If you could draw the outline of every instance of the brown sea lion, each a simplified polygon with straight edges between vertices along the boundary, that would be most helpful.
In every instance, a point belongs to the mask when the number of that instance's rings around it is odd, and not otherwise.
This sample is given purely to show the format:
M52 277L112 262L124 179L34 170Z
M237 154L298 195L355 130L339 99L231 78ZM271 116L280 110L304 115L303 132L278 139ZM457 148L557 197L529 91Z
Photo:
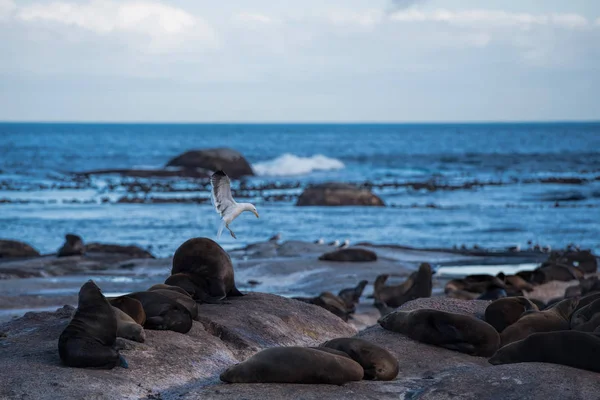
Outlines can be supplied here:
M593 273L597 272L597 267L598 265L596 256L592 252L588 250L582 250L578 251L568 251L562 254L560 261L568 265L575 266L582 270L583 272L588 273Z
M398 307L407 302L419 298L431 297L432 288L432 271L429 263L422 263L417 271L410 275L408 279L401 285L393 287L383 287L379 286L379 290L376 288L374 293L375 301L386 304L391 307Z
M118 308L113 306L112 308L114 313L117 320L117 337L119 337L139 342L145 342L145 332L142 326L138 324L127 314Z
M80 236L72 234L66 234L65 237L65 242L62 247L58 250L57 257L62 257L78 255L83 255L85 252L85 247L82 239Z
M365 280L361 280L356 287L343 289L338 293L338 297L340 297L346 304L347 308L351 308L355 307L355 305L359 303L360 297L361 297L365 287L369 282Z
M378 323L385 329L406 335L412 339L422 342L473 355L484 356L491 356L498 349L500 342L499 335L491 325L472 316L429 309L418 309L413 311L396 311L381 318Z
M129 316L138 324L142 326L145 324L146 318L146 314L143 307L141 302L133 298L128 297L124 296L114 297L108 298L109 303L114 307L115 307L126 313Z
M533 310L538 311L538 307L528 299L523 297L509 297L493 301L485 310L485 321L491 325L500 333L507 327L516 322L524 312Z
M196 319L198 315L198 307L197 303L187 292L183 294L173 290L165 289L156 289L151 292L159 293L179 303L185 307L191 315L192 319Z
M384 286L389 276L388 274L382 274L377 276L374 285L374 298L376 303L384 303L389 306L396 307L397 299L399 299L411 288L414 283L414 278L416 275L411 274L402 284L396 285Z
M598 293L592 293L585 296L581 297L576 308L576 310L577 310L584 307L600 298L600 292L596 292Z
M535 270L532 279L532 283L537 284L541 284L552 281L565 281L578 280L584 278L583 272L576 267L560 264L544 264Z
M341 385L348 382L362 380L364 372L362 366L350 358L311 348L297 347L273 347L262 350L243 362L234 365L225 370L220 376L221 381L231 383L288 383L311 384L326 384Z
M556 332L534 333L524 339L512 343L499 349L488 361L494 365L527 362L540 362L560 364L590 371L600 372L600 335L577 331L558 331Z
M572 298L566 299L556 304L550 308L538 312L534 311L528 311L523 315L513 324L505 328L500 335L502 346L525 338L533 333L566 330L570 329L570 316L577 306L579 298Z
M244 296L235 286L233 265L229 256L221 246L209 238L192 238L183 243L176 251L173 258L171 275L178 275L176 279L167 278L166 284L182 287L196 300L203 302L217 303L229 296ZM183 279L179 274L183 274L188 280Z
M357 338L338 338L326 342L320 345L320 347L333 349L344 352L363 367L364 371L364 375L363 379L370 380L391 380L395 379L399 371L399 365L397 359L385 349L365 340Z
M459 290L464 291L481 294L489 290L497 288L501 288L506 290L506 286L502 280L494 276L486 274L476 274L472 275L469 275L461 279L454 279L448 282L445 286L445 292L446 294L450 292Z
M66 365L71 367L88 368L111 369L116 366L127 368L127 363L115 348L117 333L117 320L111 306L93 281L89 280L80 289L77 309L72 319L59 337L58 348L61 361Z
M375 252L369 250L358 248L348 248L326 253L317 258L322 261L350 262L372 262L377 260L377 256Z
M143 326L147 329L156 330L170 330L181 333L186 333L192 328L192 318L190 313L183 305L172 299L154 291L146 291L142 292L133 292L124 296L138 300L142 305L146 314L146 320Z
M344 320L345 322L349 319L351 314L355 311L354 306L352 309L348 309L345 302L340 298L330 292L322 292L320 295L312 298L306 297L292 297L293 299L301 301L307 303L316 305L325 309Z
M579 308L572 314L570 322L570 326L572 330L582 331L589 332L593 332L596 328L600 326L600 299L599 299L592 302L581 308Z
M148 291L161 290L171 290L180 293L189 297L192 297L187 291L180 287L166 284L159 283L152 286L148 289L147 288Z
M522 291L526 292L530 292L534 290L534 286L518 275L506 275L501 272L496 276L501 280L509 287Z

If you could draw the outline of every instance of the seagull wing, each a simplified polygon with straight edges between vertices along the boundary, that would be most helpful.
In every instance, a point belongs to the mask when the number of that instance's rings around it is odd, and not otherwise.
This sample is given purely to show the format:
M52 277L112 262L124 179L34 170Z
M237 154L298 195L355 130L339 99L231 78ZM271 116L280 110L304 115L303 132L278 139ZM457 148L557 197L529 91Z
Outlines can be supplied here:
M236 204L232 197L230 185L230 180L226 174L221 170L213 174L210 179L212 188L211 193L211 200L216 209L217 213L224 217L228 210L233 209Z

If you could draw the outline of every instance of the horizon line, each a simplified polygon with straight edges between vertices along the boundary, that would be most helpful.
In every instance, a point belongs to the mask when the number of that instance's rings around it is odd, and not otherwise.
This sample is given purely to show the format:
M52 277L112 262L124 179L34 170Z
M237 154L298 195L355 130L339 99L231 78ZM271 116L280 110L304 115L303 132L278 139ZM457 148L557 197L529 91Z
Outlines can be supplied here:
M126 120L122 121L72 120L50 120L46 121L42 120L0 120L0 124L87 124L132 125L136 124L143 125L364 125L368 124L373 125L444 125L459 124L464 125L471 124L475 125L480 124L586 124L595 124L600 123L600 119L593 120L577 119L559 119L555 120L508 120L504 121L484 120L462 121L352 121L144 121Z

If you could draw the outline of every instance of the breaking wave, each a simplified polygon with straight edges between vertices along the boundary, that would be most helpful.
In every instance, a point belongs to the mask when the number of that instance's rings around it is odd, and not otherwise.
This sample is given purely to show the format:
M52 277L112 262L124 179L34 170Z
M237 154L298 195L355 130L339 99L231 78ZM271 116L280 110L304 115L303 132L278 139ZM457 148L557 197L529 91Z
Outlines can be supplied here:
M272 160L267 161L255 164L253 168L256 174L262 176L281 176L304 175L316 171L342 170L345 166L343 162L334 158L330 158L320 154L309 157L299 157L292 154L286 153Z

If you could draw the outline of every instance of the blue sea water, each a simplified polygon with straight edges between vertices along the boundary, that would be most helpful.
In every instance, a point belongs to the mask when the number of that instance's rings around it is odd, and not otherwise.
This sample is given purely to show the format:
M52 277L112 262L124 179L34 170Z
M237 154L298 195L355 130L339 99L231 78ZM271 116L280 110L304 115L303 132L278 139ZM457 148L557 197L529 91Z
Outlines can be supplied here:
M401 244L419 247L450 247L463 244L494 248L519 244L524 248L528 240L559 248L573 242L596 251L600 250L600 123L490 124L67 124L1 123L0 128L0 237L26 241L43 252L53 252L62 244L65 233L79 233L85 240L142 245L160 256L170 255L184 240L196 236L214 237L220 221L210 204L127 204L101 203L102 197L123 194L107 192L110 183L119 182L117 177L95 177L84 187L74 185L74 172L112 168L155 168L163 166L174 156L191 149L226 146L240 151L250 162L258 176L247 179L250 184L298 182L301 187L274 192L297 195L308 183L326 181L386 183L423 182L434 179L454 186L473 181L505 183L480 187L430 191L398 187L373 188L390 207L295 207L293 201L266 201L260 196L249 199L257 205L261 218L257 219L246 212L231 225L238 239L223 235L220 242L226 249L262 240L280 231L284 240L343 240ZM582 184L539 183L540 179L560 177L583 178ZM160 196L208 196L208 192L183 192L155 195Z

